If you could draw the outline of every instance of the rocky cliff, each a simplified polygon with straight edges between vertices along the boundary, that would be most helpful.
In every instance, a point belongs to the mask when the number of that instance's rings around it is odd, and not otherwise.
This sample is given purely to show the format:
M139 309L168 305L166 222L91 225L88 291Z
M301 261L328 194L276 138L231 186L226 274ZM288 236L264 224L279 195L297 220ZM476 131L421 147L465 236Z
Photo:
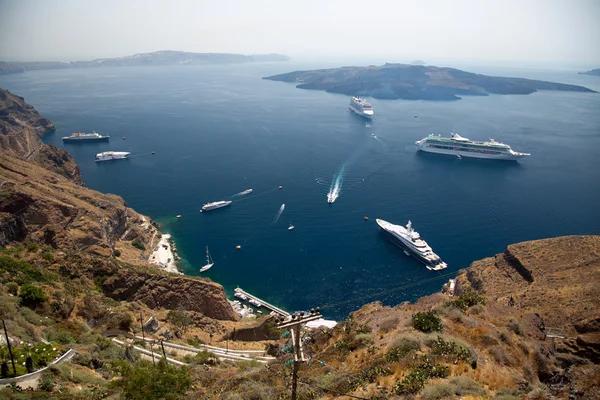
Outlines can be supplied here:
M0 89L0 150L11 152L25 160L29 161L47 169L58 173L78 184L82 185L83 183L78 167L68 152L52 145L44 145L40 137L44 133L55 129L54 124L42 116L30 105L25 102L23 98L15 95L3 89Z

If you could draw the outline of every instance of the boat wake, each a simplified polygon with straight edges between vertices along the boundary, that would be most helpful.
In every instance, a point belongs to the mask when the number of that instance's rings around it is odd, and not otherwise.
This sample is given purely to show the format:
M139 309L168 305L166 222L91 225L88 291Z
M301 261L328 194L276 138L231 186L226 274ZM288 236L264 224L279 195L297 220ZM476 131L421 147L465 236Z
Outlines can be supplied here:
M274 218L272 222L272 225L275 225L278 221L285 208L285 204L282 204Z
M343 163L338 172L334 176L331 183L329 191L327 194L327 202L331 204L338 198L341 193L341 189L343 184L345 167L346 167L346 163Z
M248 189L243 191L232 195L231 197L238 197L243 196L252 192L254 190L252 189Z

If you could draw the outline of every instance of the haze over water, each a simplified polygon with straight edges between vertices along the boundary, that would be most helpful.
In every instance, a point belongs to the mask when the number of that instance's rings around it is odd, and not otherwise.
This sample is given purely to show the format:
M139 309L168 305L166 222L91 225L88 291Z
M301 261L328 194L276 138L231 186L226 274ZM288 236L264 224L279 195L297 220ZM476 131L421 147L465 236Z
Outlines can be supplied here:
M409 220L454 272L469 265L472 261L502 252L509 243L569 234L600 234L600 214L597 207L600 196L600 94L541 92L526 96L467 97L455 102L372 100L376 118L370 124L348 112L348 96L296 89L293 84L261 80L262 76L324 66L283 63L255 65L137 67L37 71L0 77L0 86L19 95L57 125L57 130L43 140L68 149L78 163L87 187L123 196L129 206L161 223L162 230L174 234L186 274L195 275L205 262L205 248L208 244L216 265L205 275L224 285L230 295L237 285L290 311L334 304L357 298L362 300L323 309L325 317L339 319L368 301L381 300L389 306L439 290L445 278L373 298L365 296L438 276L391 244L376 227L376 217L404 225ZM472 160L416 152L413 143L432 132L448 135L453 129L474 140L496 139L533 155L518 163ZM600 78L567 71L549 71L464 68L472 72L574 83L600 91ZM60 138L76 131L110 134L111 142L64 145ZM132 151L132 158L121 162L94 163L94 154L105 150ZM203 214L198 211L205 202L233 199L231 207ZM327 192L337 185L340 193L334 204L327 204ZM252 187L251 195L231 197L236 193ZM288 232L290 221L296 228Z

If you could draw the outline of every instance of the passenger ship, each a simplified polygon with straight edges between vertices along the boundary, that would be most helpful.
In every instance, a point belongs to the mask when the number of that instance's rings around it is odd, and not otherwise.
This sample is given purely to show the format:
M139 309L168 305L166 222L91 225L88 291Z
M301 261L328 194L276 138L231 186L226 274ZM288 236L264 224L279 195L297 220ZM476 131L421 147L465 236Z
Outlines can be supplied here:
M361 116L368 119L372 119L374 112L372 106L368 101L362 99L358 96L354 96L351 100L349 107L352 111Z
M380 219L375 220L380 228L388 234L390 241L404 249L406 255L411 255L424 264L427 269L437 271L447 268L447 264L441 260L439 256L433 252L432 248L420 236L412 227L411 221L409 221L406 227L395 225Z
M104 136L94 131L91 133L86 133L76 132L69 136L62 137L63 142L75 142L98 141L108 141L110 137L108 136Z
M126 159L132 153L128 152L108 151L96 154L95 162L108 161L123 159Z
M451 133L451 138L445 138L440 135L436 136L432 134L416 142L418 149L422 151L441 154L454 155L460 158L465 157L505 160L515 160L522 157L531 155L528 153L523 153L512 150L510 146L506 144L497 142L491 138L488 142L471 141L467 138L461 136L457 133Z

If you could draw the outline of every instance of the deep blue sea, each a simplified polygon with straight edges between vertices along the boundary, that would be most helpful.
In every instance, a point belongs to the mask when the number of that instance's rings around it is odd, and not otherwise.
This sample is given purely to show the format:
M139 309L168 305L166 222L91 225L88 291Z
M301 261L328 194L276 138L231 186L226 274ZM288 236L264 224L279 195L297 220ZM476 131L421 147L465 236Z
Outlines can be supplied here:
M205 262L205 246L209 246L216 265L205 275L224 285L230 296L236 285L290 311L324 305L327 318L341 319L367 301L379 300L391 305L437 291L446 278L395 291L394 289L440 275L408 257L377 229L376 217L404 225L409 220L449 266L448 273L467 267L472 261L501 252L510 243L570 234L600 234L600 94L543 92L527 95L469 97L453 102L371 100L377 116L370 124L348 112L348 96L296 89L293 84L261 80L262 76L323 66L316 64L275 63L250 65L135 67L39 71L0 76L0 86L18 94L56 124L57 132L44 136L45 141L67 149L79 164L87 187L123 196L129 206L159 222L176 240L186 274L195 275ZM431 132L446 134L454 130L471 139L484 140L492 137L532 156L517 163L464 159L416 152L413 143ZM578 84L600 91L600 78L565 71L470 68L474 72ZM93 131L111 135L110 143L63 144L60 138L76 131ZM106 150L131 151L131 159L112 163L94 163L94 154ZM231 207L208 213L198 212L204 202L233 199ZM333 179L341 183L341 193L335 204L327 205L326 196ZM253 194L235 197L231 196L250 187ZM296 228L288 232L290 221Z

